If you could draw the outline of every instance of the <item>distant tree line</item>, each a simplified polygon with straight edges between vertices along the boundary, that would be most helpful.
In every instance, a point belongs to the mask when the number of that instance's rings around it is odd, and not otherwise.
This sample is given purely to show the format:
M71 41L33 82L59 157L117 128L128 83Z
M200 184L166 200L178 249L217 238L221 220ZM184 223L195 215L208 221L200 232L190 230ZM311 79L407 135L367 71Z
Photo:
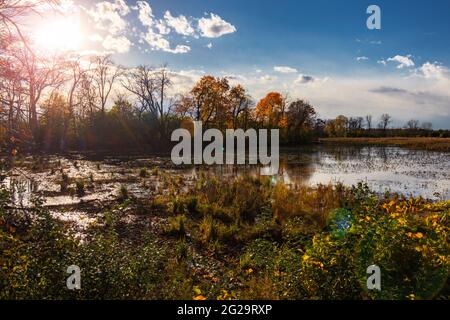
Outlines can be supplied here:
M450 137L450 130L433 130L433 126L431 122L420 122L419 120L413 119L407 121L403 127L392 127L392 117L388 114L382 114L379 119L374 119L372 115L368 115L364 117L348 117L341 115L335 119L322 122L318 131L321 137L443 137Z

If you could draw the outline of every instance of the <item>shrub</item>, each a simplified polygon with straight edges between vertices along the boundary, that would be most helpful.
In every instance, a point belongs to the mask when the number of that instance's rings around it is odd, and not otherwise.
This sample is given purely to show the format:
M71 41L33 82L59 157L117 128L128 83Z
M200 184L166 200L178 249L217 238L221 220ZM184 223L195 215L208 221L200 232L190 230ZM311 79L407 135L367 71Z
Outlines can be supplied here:
M118 200L120 201L124 201L128 199L129 197L129 193L128 189L125 185L121 185L118 192Z
M84 180L80 179L77 179L76 182L76 192L78 196L79 197L80 197L84 196L85 192L85 184Z
M186 223L186 219L184 215L179 215L175 217L170 217L168 221L168 224L165 229L165 234L169 236L172 236L177 237L181 239L185 238L186 234L185 223Z
M70 179L68 175L66 173L62 172L61 175L60 186L61 192L66 192L68 187L70 184Z
M214 220L212 216L208 215L207 217L206 215L200 224L199 223L200 240L204 243L206 244L217 240L218 236L218 225L216 221Z
M139 177L144 178L146 178L148 176L148 172L146 168L141 168L143 169L140 169L139 173Z

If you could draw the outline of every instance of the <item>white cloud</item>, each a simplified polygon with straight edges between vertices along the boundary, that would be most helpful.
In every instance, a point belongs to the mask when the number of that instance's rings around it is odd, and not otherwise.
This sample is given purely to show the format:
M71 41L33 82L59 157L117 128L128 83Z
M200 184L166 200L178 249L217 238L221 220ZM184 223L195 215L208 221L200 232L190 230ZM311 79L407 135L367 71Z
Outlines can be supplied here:
M172 53L178 54L185 53L189 52L191 49L189 46L185 45L177 45L175 49L172 50Z
M207 46L207 48L212 49L213 45L212 43L208 43Z
M144 26L150 27L153 25L154 21L154 16L152 10L152 9L148 3L144 1L137 1L137 9L139 13L138 17L141 22Z
M381 59L377 61L377 63L382 65L384 66L388 65L387 64L386 60L382 59Z
M90 16L95 23L95 27L99 29L104 30L111 34L118 34L124 31L128 24L124 18L131 10L123 0L116 0L112 2L105 1L97 3L92 9L85 9L86 13Z
M143 39L149 44L152 50L159 50L171 53L177 54L181 54L189 52L192 49L188 46L184 45L177 45L173 50L171 47L170 42L166 39L160 34L152 32L150 29L148 33L144 35L143 34Z
M115 0L114 3L115 6L121 15L126 15L131 12L129 7L124 0Z
M208 38L215 38L227 34L235 32L236 28L216 14L212 13L208 16L198 19L188 17L184 15L173 16L170 11L166 11L163 17L159 18L155 15L151 6L147 1L140 0L136 2L136 5L129 7L125 0L104 0L87 7L80 6L90 19L93 25L93 35L87 38L94 43L101 43L105 49L123 53L128 51L133 44L130 37L137 37L140 44L148 43L150 47L148 50L140 46L139 50L147 52L149 49L163 51L177 54L186 53L191 50L187 37L198 38L200 35ZM140 30L136 27L131 28L126 18L132 10L136 11L140 23L144 30ZM184 36L184 43L175 45L171 44L172 40L167 37L172 31L177 34ZM192 20L198 20L198 26L194 27ZM61 0L70 4L74 0ZM212 49L212 42L205 47Z
M95 33L91 35L87 38L92 42L101 42L103 41L103 37L100 35Z
M149 45L151 50L159 51L163 51L176 54L181 54L189 52L192 49L186 45L176 45L174 49L164 36L170 34L170 28L172 28L178 33L188 35L191 31L193 34L194 30L190 25L186 25L187 19L183 16L176 18L172 17L169 11L167 11L163 19L156 20L152 9L148 3L144 1L138 1L136 9L139 13L139 19L143 26L147 27L147 31L141 34L139 42L141 43L145 42Z
M395 56L386 60L389 62L397 62L398 64L397 68L400 69L416 66L413 60L411 59L411 55L404 56L398 55Z
M76 12L78 11L78 7L79 6L75 5L74 1L70 0L59 0L57 7L53 6L50 5L50 10L55 9L59 12L63 13L64 14ZM42 4L46 4L45 2Z
M155 25L155 27L161 35L166 35L170 33L170 29L167 24L164 20L158 20L158 21Z
M170 71L170 74L173 85L167 90L169 90L168 94L177 94L187 92L189 92L195 84L201 77L205 75L205 72L202 70L180 70L178 71Z
M292 73L296 73L299 71L296 69L291 67L285 66L275 66L274 69L274 71L281 73L289 74Z
M112 37L114 36L109 35L104 39L103 43L103 47L107 50L112 51L119 53L125 53L129 52L131 46L131 42L124 36Z
M272 76L268 75L264 75L258 78L258 82L263 83L267 83L272 82L278 79L277 78L277 77Z
M195 31L191 24L185 16L181 15L177 17L173 17L170 12L171 11L166 11L164 17L165 20L168 26L175 30L175 32L182 35L189 36L194 35Z
M355 59L359 62L360 61L365 61L369 60L369 58L365 56L360 56Z
M91 42L101 44L104 49L109 53L128 53L132 45L131 42L125 34L128 26L129 25L125 18L130 12L130 8L124 0L100 1L90 8L80 7L92 21L94 26L92 34L87 37Z
M431 79L450 79L450 70L447 68L435 62L435 63L426 62L426 63L422 65L423 66L419 68L420 73L426 78Z
M199 20L198 25L200 32L203 37L211 38L215 38L220 37L227 34L233 33L237 31L236 27L224 20L219 16L211 12L209 19L204 17Z

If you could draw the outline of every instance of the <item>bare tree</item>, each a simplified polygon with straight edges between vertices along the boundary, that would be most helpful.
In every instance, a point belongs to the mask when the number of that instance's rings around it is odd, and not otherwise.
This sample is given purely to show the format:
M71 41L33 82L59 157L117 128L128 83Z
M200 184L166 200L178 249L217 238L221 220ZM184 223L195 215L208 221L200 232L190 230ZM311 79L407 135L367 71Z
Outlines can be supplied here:
M385 131L386 131L387 127L392 123L392 117L388 114L382 114L382 117L381 115L380 120L379 127Z
M156 104L162 124L164 122L166 114L165 110L166 104L167 92L168 88L172 86L172 82L169 75L169 71L166 65L162 65L155 73L156 95L158 99ZM170 110L170 106L167 106L166 110Z
M19 124L21 119L23 120L25 113L24 107L26 98L24 88L22 84L23 80L21 74L21 69L18 63L9 57L0 57L0 121L0 128L3 127L3 129L6 134L4 142L11 149L15 141L20 140Z
M94 59L93 64L93 80L96 85L97 92L100 102L100 109L103 115L105 113L107 102L113 88L114 84L121 74L122 73L119 67L116 66L109 55L105 56L99 56Z
M79 85L76 91L76 95L78 116L83 119L89 115L91 119L96 109L97 111L98 101L97 91L94 85L93 75L88 68L87 71L82 74Z
M366 121L367 129L370 131L372 128L372 122L373 120L372 115L366 115L365 119Z
M349 131L353 131L360 130L362 129L362 125L364 120L362 117L350 117L348 120L348 127Z
M141 118L143 113L148 110L156 119L158 116L158 110L156 106L156 95L155 97L156 86L153 69L147 66L140 66L136 68L128 70L125 74L125 78L121 82L123 87L131 93L137 98L137 110L139 118Z
M67 93L67 103L69 115L63 119L66 121L63 124L63 132L61 136L60 148L63 150L65 149L67 134L71 121L76 132L77 122L75 116L76 93L85 75L89 70L88 68L83 68L82 63L81 57L77 55L73 55L68 58L64 63L64 68L67 74L66 75L68 84Z
M29 41L22 31L22 26L20 22L23 18L32 14L39 14L39 9L45 5L52 6L56 6L60 0L35 0L31 1L17 0L0 0L0 46L10 42L9 40L13 38L18 38L27 50L31 53L32 51L29 45Z
M245 89L240 85L236 85L230 89L229 94L229 100L231 112L233 129L237 129L239 125L239 116L249 110L252 104L252 99L247 93Z
M137 97L138 101L138 112L141 116L143 112L148 111L156 118L160 120L162 126L170 107L166 101L168 88L172 85L167 67L165 65L158 69L147 66L139 66L138 68L129 70L126 74L125 78L122 82L122 86L131 93Z
M28 98L28 122L32 133L35 139L36 137L38 126L37 106L42 94L47 89L60 83L55 60L50 58L37 57L30 45L30 41L22 30L24 18L34 14L35 15L40 14L39 10L44 6L53 6L58 4L58 0L0 0L0 51L3 56L13 56L16 60L20 62L20 69L22 72L21 84L27 88ZM16 115L19 116L22 110L18 109Z
M419 127L419 121L417 120L412 119L410 120L406 123L405 129L406 128L410 130L417 130Z
M55 56L51 57L38 57L30 51L22 47L15 50L12 53L21 64L23 80L27 89L29 109L28 112L28 120L32 134L36 138L38 126L38 104L42 96L46 90L59 87L64 81L63 73L61 71L61 66L62 68L60 57Z

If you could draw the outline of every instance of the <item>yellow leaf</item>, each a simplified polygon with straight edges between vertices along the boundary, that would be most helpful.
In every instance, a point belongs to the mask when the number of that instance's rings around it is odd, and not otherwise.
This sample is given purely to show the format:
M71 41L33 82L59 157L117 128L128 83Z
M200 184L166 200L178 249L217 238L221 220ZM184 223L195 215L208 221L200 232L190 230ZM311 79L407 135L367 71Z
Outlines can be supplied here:
M193 288L193 292L198 296L201 295L202 292L201 291L199 287L198 286L194 286Z

